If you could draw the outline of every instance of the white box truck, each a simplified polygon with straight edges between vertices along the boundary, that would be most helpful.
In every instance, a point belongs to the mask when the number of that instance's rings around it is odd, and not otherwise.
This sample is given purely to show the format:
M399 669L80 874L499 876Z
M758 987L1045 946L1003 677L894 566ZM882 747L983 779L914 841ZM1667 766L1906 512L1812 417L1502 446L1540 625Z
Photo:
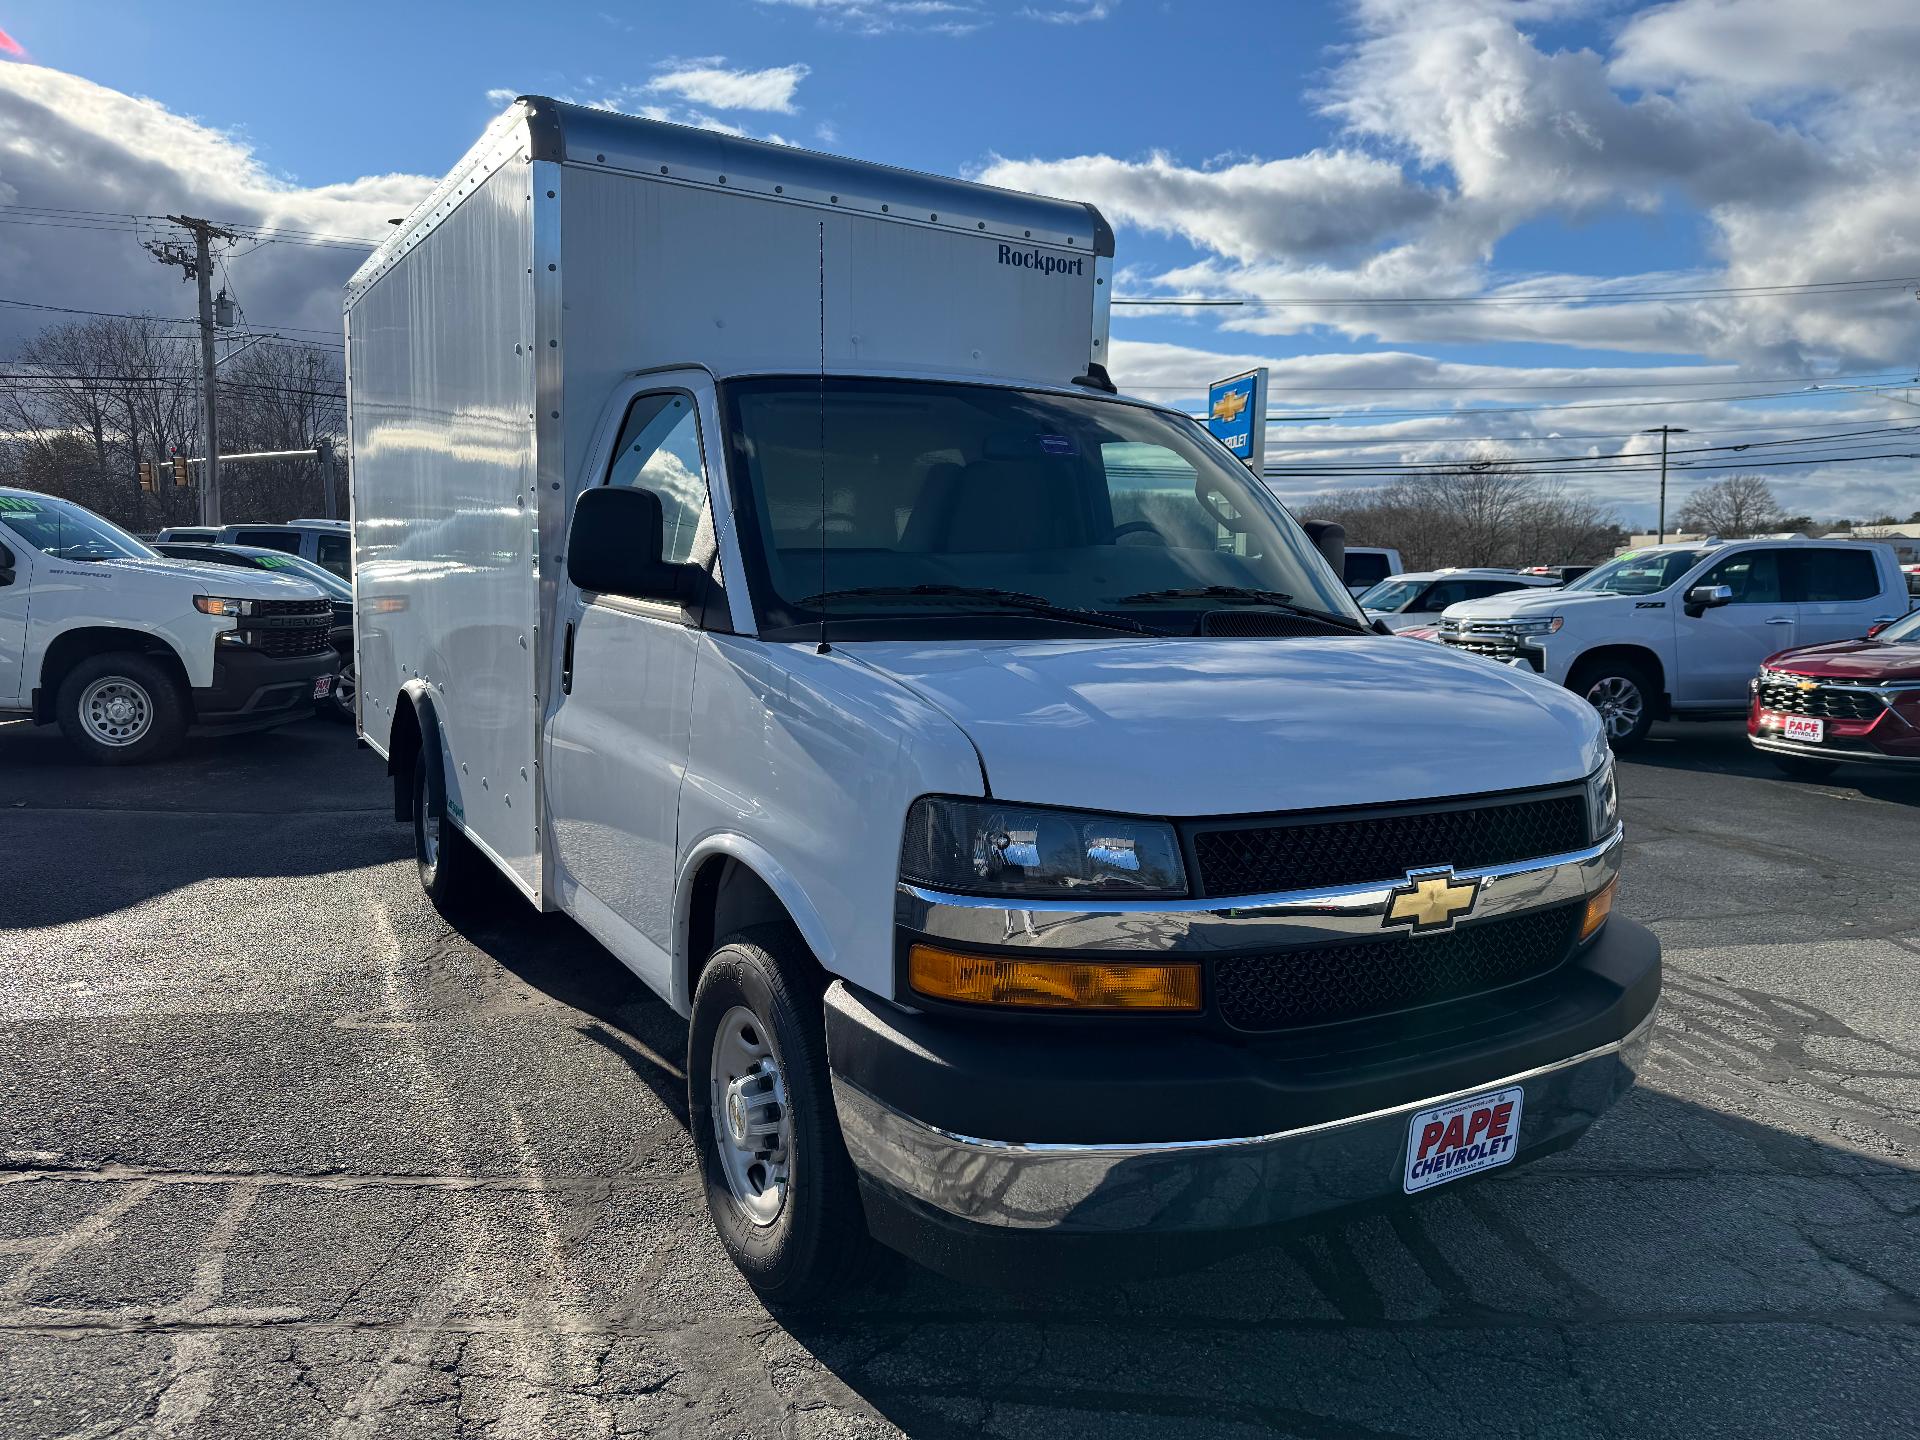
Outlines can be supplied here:
M495 870L537 906L570 914L688 1021L688 1108L713 1221L735 1263L773 1301L817 1296L872 1235L939 1265L1169 1253L1382 1197L1422 1193L1568 1144L1630 1084L1646 1048L1661 981L1657 942L1611 910L1622 845L1609 753L1590 706L1537 678L1373 632L1307 531L1192 419L1114 394L1104 371L1113 236L1093 209L525 97L513 106L353 278L346 299L361 730L393 775L396 818L413 820L422 885L445 908Z

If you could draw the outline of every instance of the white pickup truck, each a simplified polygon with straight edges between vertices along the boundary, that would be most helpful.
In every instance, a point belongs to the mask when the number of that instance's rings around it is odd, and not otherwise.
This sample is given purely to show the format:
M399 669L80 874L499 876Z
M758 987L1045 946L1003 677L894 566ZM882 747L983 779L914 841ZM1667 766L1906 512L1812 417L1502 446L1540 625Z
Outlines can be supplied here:
M75 503L31 491L0 487L0 715L23 714L41 723L57 723L82 756L99 764L126 764L158 759L175 749L191 730L232 731L264 728L308 716L333 683L338 658L329 641L333 605L317 587L298 578L169 560L129 534Z
M1525 667L1585 697L1600 715L1615 752L1639 745L1656 719L1730 717L1745 714L1749 685L1764 658L1784 649L1862 636L1874 625L1906 615L1910 603L1894 551L1884 543L1798 540L1674 543L1631 551L1557 589L1538 593L1516 592L1451 605L1443 612L1438 639L1449 646Z
M449 909L485 881L572 916L687 1021L687 1114L715 1229L762 1294L792 1303L827 1288L867 1236L974 1275L996 1256L1019 1268L1110 1242L1153 1254L1488 1173L1571 1142L1628 1086L1645 1053L1661 981L1658 942L1612 909L1622 844L1609 755L1591 708L1538 678L1372 631L1326 556L1257 478L1187 415L1115 394L1103 371L1113 238L1092 209L530 98L516 103L353 278L346 300L361 729L388 766L427 895Z

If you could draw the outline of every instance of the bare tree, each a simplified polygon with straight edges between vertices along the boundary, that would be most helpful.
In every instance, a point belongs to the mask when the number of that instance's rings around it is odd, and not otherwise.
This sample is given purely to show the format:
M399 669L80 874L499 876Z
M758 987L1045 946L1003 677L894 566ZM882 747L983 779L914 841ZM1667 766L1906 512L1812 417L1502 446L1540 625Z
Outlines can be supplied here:
M1696 491L1682 504L1677 517L1678 528L1683 531L1714 535L1733 540L1780 529L1786 518L1768 483L1755 475L1734 475Z
M1494 462L1411 475L1377 490L1318 496L1293 506L1300 515L1337 520L1345 526L1350 543L1390 546L1400 551L1404 563L1416 569L1455 566L1592 562L1610 555L1615 531L1613 516L1590 500L1567 491L1558 477L1544 477L1512 463Z

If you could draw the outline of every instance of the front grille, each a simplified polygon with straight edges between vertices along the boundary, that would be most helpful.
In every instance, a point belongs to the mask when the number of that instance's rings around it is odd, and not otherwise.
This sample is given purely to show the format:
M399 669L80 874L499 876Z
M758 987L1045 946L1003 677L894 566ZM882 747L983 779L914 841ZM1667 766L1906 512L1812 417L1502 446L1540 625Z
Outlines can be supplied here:
M258 617L273 616L322 616L330 618L333 611L333 604L329 599L322 597L314 600L255 600L250 602L249 615Z
M1201 828L1192 836L1199 882L1206 897L1224 897L1395 880L1411 869L1449 864L1460 870L1510 863L1584 849L1588 843L1585 796L1579 790L1473 806L1378 813L1348 813L1340 817Z
M1489 658L1504 661L1514 658L1518 647L1512 635L1488 634L1461 631L1441 630L1440 639L1447 645Z
M247 644L269 657L286 658L313 655L328 651L332 648L328 625L315 625L299 628L252 630L247 632Z
M1239 1030L1262 1031L1317 1025L1391 1013L1489 991L1542 975L1560 965L1571 949L1584 905L1576 903L1471 924L1439 936L1409 936L1216 959L1212 966L1215 1003L1224 1021Z
M1796 679L1763 677L1758 685L1758 698L1762 709L1779 714L1849 720L1872 720L1885 709L1879 695L1866 691L1821 687L1802 691Z

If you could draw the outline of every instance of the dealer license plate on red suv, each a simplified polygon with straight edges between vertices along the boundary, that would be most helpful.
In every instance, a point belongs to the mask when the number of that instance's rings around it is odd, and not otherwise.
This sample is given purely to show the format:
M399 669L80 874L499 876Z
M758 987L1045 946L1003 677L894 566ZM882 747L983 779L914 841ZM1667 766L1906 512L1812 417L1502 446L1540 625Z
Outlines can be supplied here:
M1469 1175L1505 1165L1515 1158L1524 1100L1523 1087L1514 1086L1437 1106L1412 1115L1409 1125L1404 1186L1409 1195Z
M1783 717L1783 736L1789 740L1820 744L1824 739L1824 720L1820 718L1793 716Z

